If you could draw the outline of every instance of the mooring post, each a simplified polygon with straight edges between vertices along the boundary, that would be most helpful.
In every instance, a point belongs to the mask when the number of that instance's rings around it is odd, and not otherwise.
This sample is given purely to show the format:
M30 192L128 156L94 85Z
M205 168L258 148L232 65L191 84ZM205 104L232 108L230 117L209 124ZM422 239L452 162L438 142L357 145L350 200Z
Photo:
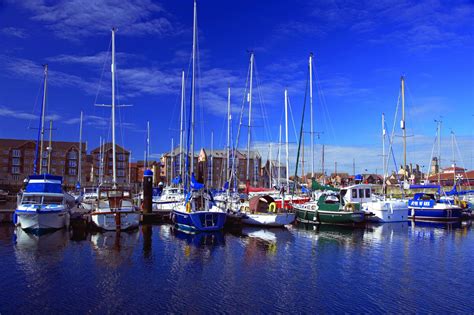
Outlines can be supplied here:
M150 170L145 170L143 178L143 213L146 214L151 214L152 212L152 202L153 186L152 188L153 182L153 172Z

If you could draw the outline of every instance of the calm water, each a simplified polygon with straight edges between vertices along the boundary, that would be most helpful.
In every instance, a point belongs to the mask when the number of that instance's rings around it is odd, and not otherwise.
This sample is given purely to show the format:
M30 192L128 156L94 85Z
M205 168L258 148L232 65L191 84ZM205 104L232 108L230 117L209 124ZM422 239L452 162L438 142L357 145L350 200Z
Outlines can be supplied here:
M39 237L28 234L9 225L0 225L0 278L3 289L0 294L0 313L129 313L186 312L199 313L220 312L243 313L282 312L398 312L474 312L474 230L468 221L457 225L420 225L406 222L361 228L300 225L287 230L243 228L242 232L188 235L175 230L169 225L142 226L138 231L131 233L99 233L93 234L59 231Z

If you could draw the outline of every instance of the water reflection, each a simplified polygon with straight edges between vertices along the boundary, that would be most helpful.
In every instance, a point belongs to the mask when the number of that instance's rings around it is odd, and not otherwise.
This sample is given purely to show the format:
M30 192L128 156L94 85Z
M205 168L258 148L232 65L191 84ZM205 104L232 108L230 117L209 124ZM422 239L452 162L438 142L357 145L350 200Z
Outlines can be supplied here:
M294 241L294 237L292 233L285 228L270 228L250 227L244 226L239 234L243 236L243 240L245 248L245 256L247 259L257 257L261 254L275 255L279 248L284 248Z
M116 267L126 262L131 264L131 257L139 239L139 233L138 229L133 231L109 231L97 232L91 235L90 238L92 246L99 260L99 262L110 267Z
M320 224L304 223L298 222L296 226L302 236L308 237L317 240L320 245L328 244L332 244L349 245L360 243L364 239L365 225L340 225Z
M225 236L223 231L205 232L201 232L193 233L185 232L171 225L170 229L172 237L179 242L180 245L183 250L184 256L188 258L196 258L203 254L204 260L210 258L217 247L225 246Z
M31 289L32 295L36 296L40 296L42 292L49 291L50 271L61 267L64 259L64 252L68 244L70 235L68 229L63 229L40 235L26 232L19 227L14 229L14 250L16 261L22 273L24 280Z
M472 221L458 221L446 222L424 221L417 221L413 220L409 222L411 230L411 236L420 239L426 239L433 240L440 239L448 237L459 238L463 238L467 236L470 228L472 224Z

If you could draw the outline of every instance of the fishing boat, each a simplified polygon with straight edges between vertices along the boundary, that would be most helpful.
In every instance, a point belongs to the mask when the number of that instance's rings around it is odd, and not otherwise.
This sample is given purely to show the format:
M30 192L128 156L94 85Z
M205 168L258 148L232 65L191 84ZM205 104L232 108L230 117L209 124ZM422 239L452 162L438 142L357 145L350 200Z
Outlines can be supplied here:
M194 173L194 137L195 115L195 82L196 64L197 16L197 5L194 1L193 28L192 65L191 103L190 104L190 128L188 134L190 140L190 144L187 156L191 155L190 163L187 163L189 173L187 183L185 200L173 208L172 216L172 220L179 229L192 232L199 231L215 231L223 229L226 219L226 212L215 206L212 194L208 190L204 188L204 184L197 182Z
M425 192L415 193L413 198L408 200L408 209L409 207L408 218L416 220L458 220L462 217L463 211L462 207L456 204L453 200L447 199L442 199L440 196L441 187L438 185L410 185L410 189L437 189L437 193L427 193Z
M365 212L361 210L361 206L360 202L351 202L352 190L347 188L340 190L334 187L321 185L314 180L312 181L313 201L300 205L294 205L298 221L306 223L316 222L323 223L357 223L365 220Z
M116 29L112 28L112 63L111 67L112 75L112 159L112 171L113 175L111 188L105 185L98 187L98 197L91 215L92 221L98 228L109 231L116 230L123 230L137 228L139 224L140 216L138 209L134 204L130 190L117 186L116 150L115 137L115 35Z
M242 223L249 225L273 227L282 227L290 224L295 221L295 214L283 208L278 208L274 199L270 195L264 196L255 196L250 199L248 203L248 207L244 205L244 215L242 218Z
M14 215L15 224L23 229L38 232L51 229L60 229L69 226L70 220L70 209L74 202L72 197L66 199L66 195L62 189L62 177L45 174L40 175L33 175L29 176L25 191L21 193L21 198Z

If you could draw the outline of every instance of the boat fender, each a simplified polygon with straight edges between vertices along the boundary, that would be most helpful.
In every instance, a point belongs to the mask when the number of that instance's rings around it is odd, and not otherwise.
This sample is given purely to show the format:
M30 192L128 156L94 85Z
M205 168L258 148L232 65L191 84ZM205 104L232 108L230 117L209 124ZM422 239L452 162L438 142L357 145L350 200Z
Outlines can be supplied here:
M275 213L277 208L276 205L276 203L275 202L271 202L269 205L269 210L270 212L274 212Z
M191 203L189 202L187 203L186 204L186 212L189 213L191 212Z
M14 212L12 220L13 220L14 225L17 225L18 221L18 216L16 212Z

